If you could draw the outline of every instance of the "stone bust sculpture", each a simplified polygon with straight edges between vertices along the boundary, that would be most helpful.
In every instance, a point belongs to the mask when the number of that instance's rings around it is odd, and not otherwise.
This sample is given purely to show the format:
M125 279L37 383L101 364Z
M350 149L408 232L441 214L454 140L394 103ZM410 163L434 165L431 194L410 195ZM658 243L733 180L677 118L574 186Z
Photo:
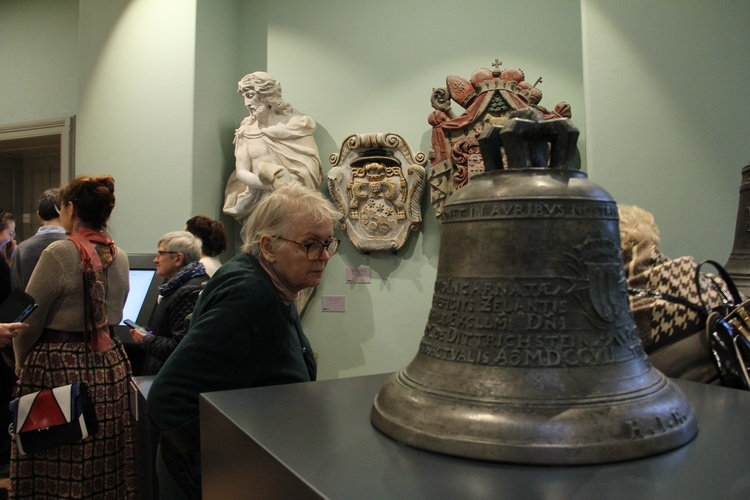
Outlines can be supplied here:
M266 73L258 71L245 76L238 82L238 91L250 113L235 131L235 170L230 176L225 191L224 211L243 224L258 201L265 195L282 185L296 182L318 190L322 179L322 166L317 146L313 137L316 127L314 119L300 113L282 99L281 84Z

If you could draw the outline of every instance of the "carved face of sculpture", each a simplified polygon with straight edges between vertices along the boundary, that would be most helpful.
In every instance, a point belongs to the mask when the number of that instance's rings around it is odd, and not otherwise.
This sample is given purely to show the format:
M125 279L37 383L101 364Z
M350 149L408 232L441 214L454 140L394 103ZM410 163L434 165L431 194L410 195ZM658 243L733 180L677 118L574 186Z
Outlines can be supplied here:
M284 113L288 111L289 105L282 100L281 88L280 83L264 72L255 72L245 76L238 84L238 92L243 98L244 103L248 110L251 118L257 120L264 115L274 113Z
M318 286L322 279L323 273L331 256L326 249L316 260L308 260L307 249L303 246L287 240L292 240L306 245L315 241L323 243L330 241L333 236L333 225L327 221L317 224L309 219L301 222L294 234L282 235L278 238L269 237L261 240L261 245L264 257L271 265L284 286L295 293L307 288Z
M242 96L245 107L247 108L251 117L257 119L258 115L263 111L266 105L261 95L256 92L254 88L248 87L250 88L243 89Z

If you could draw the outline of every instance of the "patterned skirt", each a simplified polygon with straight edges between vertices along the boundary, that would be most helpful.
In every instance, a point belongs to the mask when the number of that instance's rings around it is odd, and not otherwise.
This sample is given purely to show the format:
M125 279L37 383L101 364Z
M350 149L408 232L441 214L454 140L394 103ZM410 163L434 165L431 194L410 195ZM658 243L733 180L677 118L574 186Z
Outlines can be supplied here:
M134 498L136 490L134 436L129 397L130 364L120 340L113 336L111 348L104 352L87 352L83 342L38 342L30 352L17 389L17 396L40 390L82 381L87 383L89 395L93 400L99 425L98 432L79 443L61 446L21 456L13 443L11 453L11 498L79 498L118 499Z

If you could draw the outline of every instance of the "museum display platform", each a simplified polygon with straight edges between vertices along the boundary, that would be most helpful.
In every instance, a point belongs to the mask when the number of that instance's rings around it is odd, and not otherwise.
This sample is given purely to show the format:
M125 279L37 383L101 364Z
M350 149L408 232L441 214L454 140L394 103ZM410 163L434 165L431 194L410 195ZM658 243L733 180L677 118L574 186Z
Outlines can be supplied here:
M750 392L678 380L674 380L695 408L699 425L698 437L681 448L647 458L609 464L580 466L535 466L470 460L443 455L405 446L380 433L370 423L371 404L389 374L202 394L201 401L202 476L204 498L233 498L428 499L490 498L557 499L647 498L651 499L750 498L750 424Z
M156 449L158 445L158 434L152 431L148 415L147 402L147 397L155 376L135 376L132 380L130 390L130 405L134 420L134 431L136 461L137 495L140 500L149 500L153 498L158 498L158 486L155 469Z

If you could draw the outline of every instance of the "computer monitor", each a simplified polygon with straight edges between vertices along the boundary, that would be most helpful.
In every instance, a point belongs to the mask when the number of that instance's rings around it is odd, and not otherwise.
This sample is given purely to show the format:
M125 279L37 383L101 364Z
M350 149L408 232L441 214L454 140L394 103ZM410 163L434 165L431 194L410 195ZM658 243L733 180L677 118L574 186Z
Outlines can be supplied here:
M150 323L159 293L159 287L164 281L163 277L157 275L155 265L153 261L155 254L128 254L130 264L129 277L130 290L123 309L123 319L129 319L142 326L147 327ZM128 327L122 322L114 328L121 341L126 344L133 344Z
M129 272L129 278L130 290L123 308L123 319L129 319L142 326L146 326L149 321L155 302L155 298L149 295L155 293L158 295L158 283L155 282L156 273L154 269L145 269L131 268ZM121 322L119 326L125 326L124 322Z

